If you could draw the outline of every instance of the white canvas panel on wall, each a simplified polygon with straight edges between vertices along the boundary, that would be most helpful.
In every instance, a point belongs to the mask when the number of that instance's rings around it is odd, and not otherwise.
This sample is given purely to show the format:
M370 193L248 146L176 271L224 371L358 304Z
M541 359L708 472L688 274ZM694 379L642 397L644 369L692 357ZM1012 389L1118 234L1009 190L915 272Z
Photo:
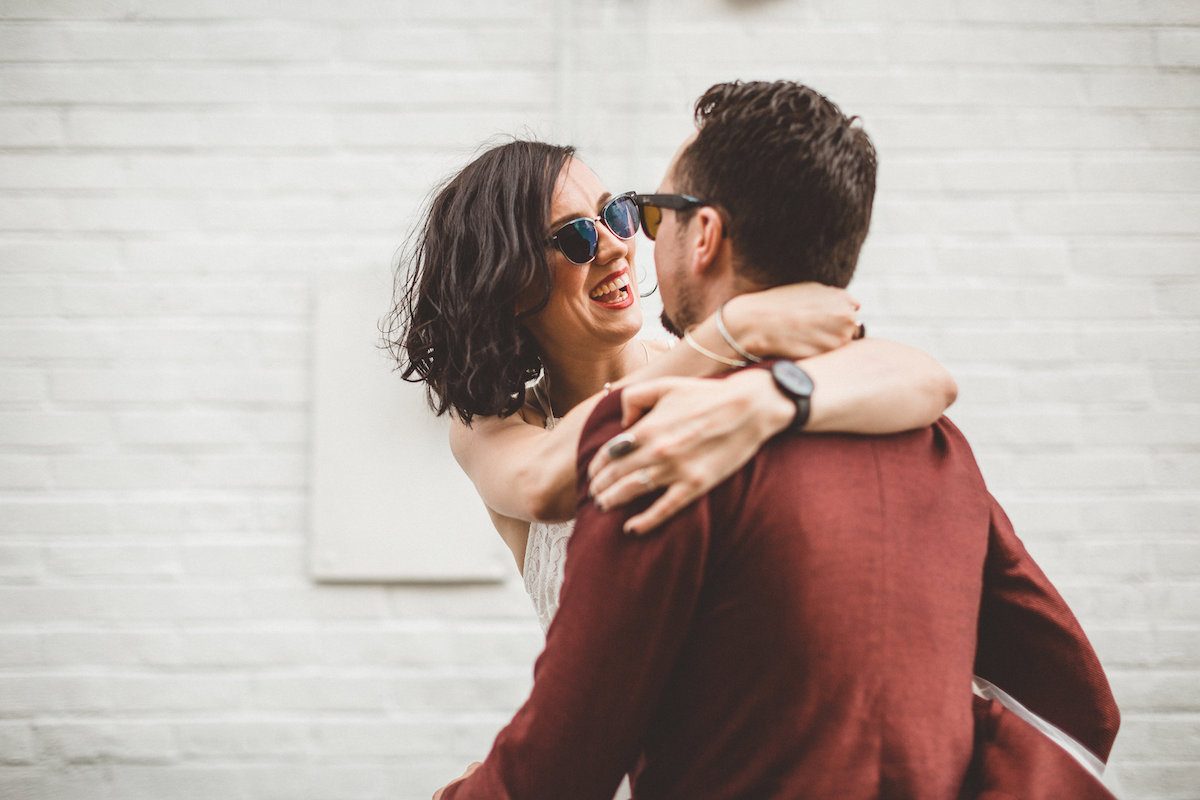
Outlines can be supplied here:
M448 419L435 417L426 404L423 385L403 382L380 343L378 320L386 312L392 279L385 271L335 275L317 287L314 330L313 448L312 452L310 568L314 579L332 581L450 582L503 580L514 567L475 490L452 457L447 440Z

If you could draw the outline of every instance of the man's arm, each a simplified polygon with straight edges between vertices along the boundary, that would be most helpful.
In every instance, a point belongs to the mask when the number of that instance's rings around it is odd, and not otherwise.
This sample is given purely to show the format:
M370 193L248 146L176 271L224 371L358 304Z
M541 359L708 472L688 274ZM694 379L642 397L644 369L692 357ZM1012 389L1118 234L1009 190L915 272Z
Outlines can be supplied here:
M643 509L648 499L629 508L601 514L586 496L586 467L598 448L621 431L619 391L602 400L583 432L577 465L581 479L575 530L568 549L568 560L558 613L549 631L546 647L536 663L533 690L528 700L498 737L484 764L467 778L446 788L445 800L468 798L569 798L610 800L624 773L633 766L640 751L646 727L684 640L700 589L709 537L706 501L700 501L670 521L662 535L645 538L626 537L621 531L627 514Z
M1077 740L1103 761L1108 759L1119 725L1119 712L1099 659L1070 608L1023 547L1002 507L991 497L991 518L975 668L976 674L997 685L1028 708Z

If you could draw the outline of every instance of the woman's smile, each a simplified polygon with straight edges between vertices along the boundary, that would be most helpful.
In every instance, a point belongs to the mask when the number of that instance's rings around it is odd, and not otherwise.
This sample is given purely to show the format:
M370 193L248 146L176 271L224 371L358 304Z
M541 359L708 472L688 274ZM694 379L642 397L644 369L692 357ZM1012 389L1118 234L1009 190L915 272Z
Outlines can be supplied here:
M634 303L634 297L628 272L625 268L607 276L590 291L589 298L597 304L607 308L619 309L628 307Z

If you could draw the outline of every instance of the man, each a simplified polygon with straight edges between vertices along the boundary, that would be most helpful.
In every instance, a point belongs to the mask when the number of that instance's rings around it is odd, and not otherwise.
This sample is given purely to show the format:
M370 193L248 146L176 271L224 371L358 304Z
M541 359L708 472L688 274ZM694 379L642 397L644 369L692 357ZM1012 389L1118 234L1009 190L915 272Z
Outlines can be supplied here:
M972 698L972 673L992 681L1085 746L1093 759L1106 759L1117 726L1116 710L1098 662L1074 618L1026 554L986 488L962 435L945 419L928 429L887 437L778 437L730 479L644 539L620 535L628 511L601 512L587 498L586 469L593 456L622 431L620 392L600 403L580 440L578 514L558 612L535 670L534 691L476 772L444 789L444 798L610 798L622 775L631 771L636 798L956 798L1003 792L1015 797L1107 797L1102 787L1062 749L1001 706ZM876 160L867 135L823 96L799 84L780 82L715 85L697 103L698 132L677 152L658 195L642 197L644 223L653 238L667 325L681 333L738 293L794 281L847 285L869 226ZM728 377L776 386L796 401L796 428L803 426L811 387L791 364L782 363Z

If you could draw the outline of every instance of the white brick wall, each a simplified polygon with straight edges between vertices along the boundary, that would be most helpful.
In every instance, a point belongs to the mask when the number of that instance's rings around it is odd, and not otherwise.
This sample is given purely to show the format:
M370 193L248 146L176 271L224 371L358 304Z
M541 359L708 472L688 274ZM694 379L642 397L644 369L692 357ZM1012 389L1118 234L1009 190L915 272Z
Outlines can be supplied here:
M575 142L613 188L652 187L689 124L689 101L714 80L790 76L812 84L864 119L882 154L876 222L855 287L872 331L924 346L955 370L963 392L954 413L1029 546L1077 609L1109 668L1126 718L1111 767L1125 798L1200 799L1200 139L1200 6L1191 0L697 0L536 0L438 3L349 0L284 4L249 0L0 0L0 796L20 798L422 799L480 755L526 691L540 637L519 585L450 587L312 584L306 575L310 314L314 278L389 263L427 189L495 132L531 133Z

